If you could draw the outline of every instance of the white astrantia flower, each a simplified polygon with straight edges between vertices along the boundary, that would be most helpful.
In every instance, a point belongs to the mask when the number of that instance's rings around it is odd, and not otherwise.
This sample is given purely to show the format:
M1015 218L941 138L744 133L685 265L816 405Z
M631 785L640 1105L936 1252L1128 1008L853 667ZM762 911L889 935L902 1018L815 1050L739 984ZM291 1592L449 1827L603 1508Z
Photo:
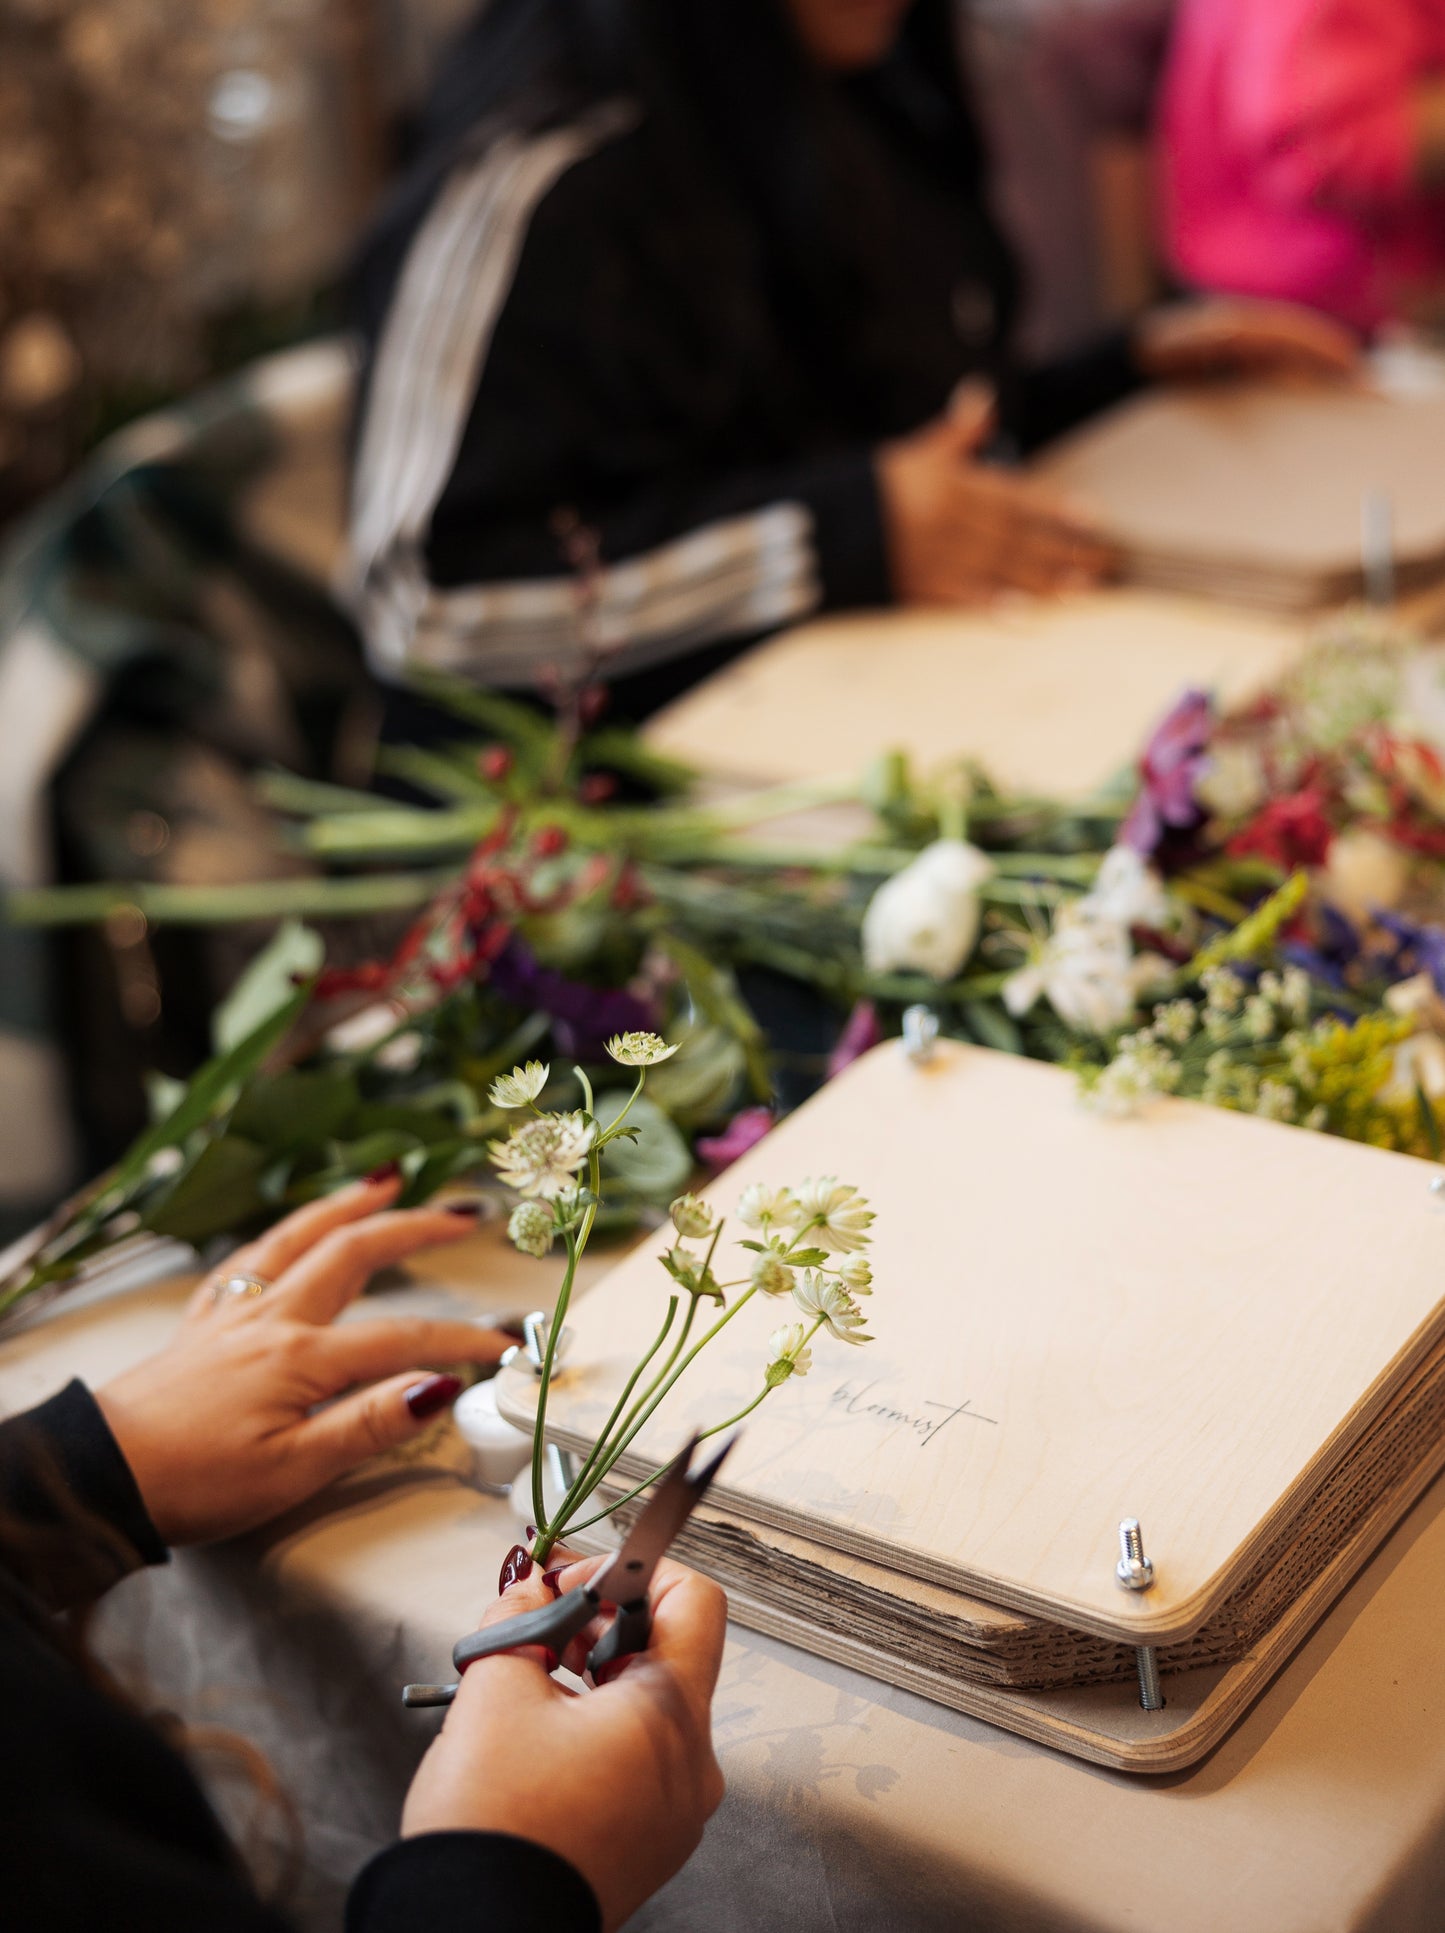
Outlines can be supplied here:
M770 1338L768 1364L765 1374L765 1380L770 1388L778 1386L792 1375L804 1376L811 1367L812 1353L806 1342L807 1330L801 1322L778 1328Z
M714 1225L714 1213L710 1206L700 1198L689 1193L675 1199L670 1205L669 1214L679 1236L689 1239L701 1239L711 1235Z
M748 1227L759 1228L771 1224L787 1227L796 1226L801 1217L801 1208L794 1193L787 1188L773 1189L762 1183L752 1183L741 1195L736 1210L739 1220Z
M839 1253L848 1253L866 1247L871 1240L868 1230L875 1217L865 1198L851 1185L838 1182L833 1176L806 1180L796 1192L802 1210L800 1227L823 1248Z
M550 1065L531 1060L524 1066L513 1067L512 1074L496 1077L489 1090L489 1097L493 1105L503 1109L514 1109L534 1104L545 1087L550 1073Z
M1034 948L1030 961L1006 980L1002 993L1007 1010L1016 1018L1028 1012L1040 997L1045 997L1065 1024L1078 1031L1106 1034L1128 1023L1142 992L1171 972L1168 962L1153 954L1134 956L1126 927L1097 915L1080 900L1060 908L1049 938Z
M575 1186L576 1172L587 1158L595 1136L595 1127L576 1112L541 1115L518 1126L506 1142L492 1142L488 1155L506 1184L524 1196L554 1199Z
M871 1295L873 1281L872 1266L867 1257L861 1254L851 1254L837 1269L838 1278L851 1295Z
M538 1201L529 1199L522 1202L514 1209L508 1223L508 1236L519 1251L540 1258L545 1257L550 1251L556 1232L556 1222L553 1214Z
M657 1033L646 1031L634 1031L612 1037L606 1044L606 1051L613 1060L624 1066L640 1068L658 1064L668 1059L679 1050L680 1042L669 1045Z
M963 840L941 839L926 847L910 864L878 888L865 913L861 932L864 960L871 973L915 971L942 982L955 977L974 950L980 922L979 890L996 869L986 854Z
M1113 847L1104 857L1092 888L1079 903L1099 918L1127 928L1138 926L1159 930L1169 924L1171 917L1170 905L1160 878L1133 848L1120 844Z
M794 1272L774 1250L766 1250L756 1255L751 1268L751 1280L754 1287L771 1296L781 1296L790 1293L794 1283Z
M841 1283L813 1270L803 1272L792 1289L793 1301L808 1319L821 1319L831 1334L842 1341L859 1345L874 1339L863 1331L865 1318Z

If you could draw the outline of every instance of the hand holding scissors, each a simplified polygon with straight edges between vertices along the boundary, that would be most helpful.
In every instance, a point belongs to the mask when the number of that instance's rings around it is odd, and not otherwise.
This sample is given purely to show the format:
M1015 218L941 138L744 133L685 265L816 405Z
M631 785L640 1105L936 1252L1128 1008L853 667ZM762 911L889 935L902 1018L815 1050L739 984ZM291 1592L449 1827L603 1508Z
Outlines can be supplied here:
M616 1553L605 1561L586 1584L537 1609L483 1627L456 1643L452 1662L459 1675L480 1659L531 1646L543 1646L560 1658L571 1641L607 1606L615 1610L614 1620L589 1653L586 1667L595 1679L606 1666L646 1648L651 1629L649 1593L656 1568L711 1483L736 1438L732 1438L693 1475L687 1470L698 1440L695 1434L658 1483ZM401 1697L409 1708L450 1704L460 1684L407 1684Z

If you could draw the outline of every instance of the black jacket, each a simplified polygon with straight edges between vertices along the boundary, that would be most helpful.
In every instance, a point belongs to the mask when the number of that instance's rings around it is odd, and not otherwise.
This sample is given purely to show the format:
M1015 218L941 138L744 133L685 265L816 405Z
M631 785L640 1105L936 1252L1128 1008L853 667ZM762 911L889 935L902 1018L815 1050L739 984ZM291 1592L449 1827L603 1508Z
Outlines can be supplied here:
M167 1558L118 1446L86 1387L75 1381L50 1402L0 1425L0 1521L7 1561L0 1569L0 1921L9 1933L80 1933L102 1925L114 1933L286 1933L286 1918L257 1898L187 1765L144 1718L94 1687L67 1653L60 1619L135 1567ZM418 1836L386 1850L363 1869L348 1900L347 1933L518 1933L596 1933L601 1921L592 1891L569 1864L538 1846L501 1834L454 1832Z
M1012 260L988 212L982 158L944 172L840 92L817 152L839 230L867 231L866 270L800 294L781 282L776 250L710 138L622 95L529 129L432 145L378 227L358 280L367 358L353 478L352 543L361 618L374 668L395 678L407 662L451 669L495 685L525 686L577 661L579 637L602 653L608 679L639 674L649 703L753 638L819 610L887 604L891 594L872 456L878 445L935 417L963 377L983 373L999 386L1007 441L1026 451L1125 394L1139 381L1122 336L1063 366L1018 372L1005 353L1016 297ZM577 525L598 543L596 569L576 542ZM977 150L964 114L965 158Z

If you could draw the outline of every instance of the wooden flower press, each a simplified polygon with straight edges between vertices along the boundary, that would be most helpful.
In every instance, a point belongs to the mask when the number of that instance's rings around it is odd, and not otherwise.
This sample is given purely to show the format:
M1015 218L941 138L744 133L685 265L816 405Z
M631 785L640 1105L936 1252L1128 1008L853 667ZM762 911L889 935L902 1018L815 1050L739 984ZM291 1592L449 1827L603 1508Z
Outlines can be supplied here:
M1024 1735L1129 1771L1164 1771L1190 1763L1216 1743L1445 1462L1445 1219L1430 1163L1172 1099L1122 1121L1087 1111L1065 1071L946 1042L917 1065L893 1042L861 1060L726 1173L708 1194L725 1211L747 1185L833 1173L860 1186L876 1207L871 1345L855 1349L819 1336L809 1377L789 1382L756 1412L685 1549L727 1584L737 1619ZM657 1322L667 1282L655 1259L666 1233L637 1250L573 1311L573 1353L552 1394L548 1433L567 1449L586 1443ZM633 1483L669 1455L688 1429L733 1413L760 1385L768 1333L791 1309L756 1297L669 1398L617 1471ZM1119 1524L1137 1518L1155 1574L1147 1590L1118 1582ZM1140 1709L1139 1648L1155 1650L1166 1704ZM525 1421L536 1385L510 1372L500 1395L504 1412Z

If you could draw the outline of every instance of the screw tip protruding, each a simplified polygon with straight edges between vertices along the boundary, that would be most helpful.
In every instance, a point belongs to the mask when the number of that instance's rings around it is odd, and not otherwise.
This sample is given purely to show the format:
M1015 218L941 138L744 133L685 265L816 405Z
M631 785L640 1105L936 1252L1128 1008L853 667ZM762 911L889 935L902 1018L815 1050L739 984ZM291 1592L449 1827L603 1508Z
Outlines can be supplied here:
M1116 1577L1121 1586L1134 1591L1142 1591L1151 1587L1154 1581L1154 1568L1152 1562L1144 1553L1140 1524L1136 1518L1126 1518L1119 1523L1120 1556L1116 1568Z

